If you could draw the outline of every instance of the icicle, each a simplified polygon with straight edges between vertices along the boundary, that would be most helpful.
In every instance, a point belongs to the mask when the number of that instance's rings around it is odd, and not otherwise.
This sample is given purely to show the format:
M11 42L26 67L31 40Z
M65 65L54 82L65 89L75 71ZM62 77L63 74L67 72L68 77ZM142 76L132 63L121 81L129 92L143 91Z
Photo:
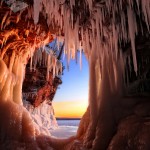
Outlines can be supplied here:
M4 101L5 102L10 99L10 88L12 80L12 77L9 73L6 80L6 81L1 91L0 98L1 96L1 101Z
M55 57L53 55L52 60L53 72L53 79L55 77L56 71L56 61L57 61Z
M0 58L0 84L5 76L6 76L7 72L7 67L3 60Z
M47 82L49 79L49 73L50 69L49 71L50 67L50 55L48 55L48 56L47 60L48 58L47 63Z
M74 5L75 7L75 0L70 0L70 5L72 10Z
M140 12L140 7L139 0L136 0L138 11L139 14Z
M92 11L93 4L93 0L87 0L87 2L89 6L90 11Z
M113 30L113 39L115 52L116 59L117 59L118 51L118 35L115 28L115 27L114 23L112 26Z
M39 20L40 7L41 3L40 5L41 1L42 0L34 0L34 23L37 24Z
M15 60L15 51L13 51L10 61L9 66L9 71L12 72L12 68Z
M149 17L148 19L148 14L150 18L149 7L149 3L150 5L149 1L145 0L142 0L141 5L142 3L142 9L144 16L145 21L147 26L147 28L150 34L150 27L149 29L150 22L149 18L150 19Z
M30 51L30 71L32 71L32 67L33 59L32 48Z
M133 12L129 6L127 11L128 15L128 23L129 33L131 41L132 51L132 55L133 59L134 69L137 75L137 62L136 57L135 42L135 21L134 23L135 18Z
M80 70L82 70L82 49L80 49Z
M62 73L62 63L58 60L57 59L56 66L56 76L63 74Z
M9 13L10 12L6 12L2 20L1 25L1 30L2 30L4 25L3 25Z
M10 73L12 77L12 81L10 87L10 100L14 99L13 98L13 89L16 83L16 78L14 74L12 73Z
M24 63L23 65L20 59L21 58L17 58L15 61L14 65L13 66L13 72L17 78L17 81L15 87L14 85L13 94L13 98L14 102L16 102L18 104L22 105L22 85L23 81L25 74L24 76L25 72Z

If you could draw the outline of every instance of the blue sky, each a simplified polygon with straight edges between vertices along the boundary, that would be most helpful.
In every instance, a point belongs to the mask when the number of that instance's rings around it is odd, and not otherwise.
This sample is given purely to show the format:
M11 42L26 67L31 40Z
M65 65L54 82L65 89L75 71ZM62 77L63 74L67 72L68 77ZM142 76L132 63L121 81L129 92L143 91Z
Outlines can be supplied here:
M82 69L80 69L80 64L75 61L76 60L71 60L69 66L69 71L67 68L67 63L66 59L63 60L63 64L65 65L64 75L62 75L62 81L63 83L58 87L60 87L57 91L53 101L54 103L65 102L73 102L72 104L74 105L75 102L85 104L89 103L88 102L88 98L89 80L89 72L88 63L84 55L82 55ZM56 107L55 111L57 109Z
M80 65L79 60L80 55L78 52L78 63L76 63L76 60L70 60L69 67L69 71L67 68L67 58L65 57L62 61L65 68L63 72L62 79L62 83L59 87L57 91L53 100L54 107L56 114L56 116L63 117L63 116L68 117L66 116L77 117L81 117L82 115L86 110L88 104L88 100L89 80L89 72L88 63L83 53L82 56L82 69L80 69ZM54 49L57 47L56 44L56 40L54 40L49 44L52 49ZM75 113L77 112L76 110L78 109L78 114Z

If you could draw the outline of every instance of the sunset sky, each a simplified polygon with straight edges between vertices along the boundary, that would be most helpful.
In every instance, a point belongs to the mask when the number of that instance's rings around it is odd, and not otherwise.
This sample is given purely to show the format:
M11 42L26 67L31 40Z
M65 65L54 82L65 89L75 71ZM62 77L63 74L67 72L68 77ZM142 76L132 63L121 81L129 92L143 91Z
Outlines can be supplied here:
M62 77L62 85L60 85L60 89L58 89L55 96L53 101L53 105L55 110L55 115L56 117L75 118L81 117L86 110L88 103L88 87L89 89L88 82L89 78L88 63L84 55L82 57L82 69L80 69L80 67L79 62L77 65L75 60L71 60L69 70L68 72L66 65L65 66L66 62L64 59L64 64L66 69L64 70L64 74Z

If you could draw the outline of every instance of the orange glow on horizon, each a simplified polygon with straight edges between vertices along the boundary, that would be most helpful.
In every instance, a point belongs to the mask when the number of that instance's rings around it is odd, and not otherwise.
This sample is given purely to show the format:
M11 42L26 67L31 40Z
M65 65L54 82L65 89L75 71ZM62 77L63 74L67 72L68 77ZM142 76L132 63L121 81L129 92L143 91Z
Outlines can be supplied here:
M82 116L85 112L87 108L88 104L88 102L84 101L66 101L64 102L53 102L53 104L55 112L55 116L61 118L81 118Z

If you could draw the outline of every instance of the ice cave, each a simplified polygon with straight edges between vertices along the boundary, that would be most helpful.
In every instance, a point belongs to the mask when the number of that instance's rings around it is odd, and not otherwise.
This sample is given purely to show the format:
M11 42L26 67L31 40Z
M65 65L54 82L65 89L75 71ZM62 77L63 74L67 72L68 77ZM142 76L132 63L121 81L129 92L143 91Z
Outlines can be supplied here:
M0 99L0 150L98 150L150 150L150 47L150 0L0 0ZM89 106L82 118L76 136L64 139L57 139L53 137L48 133L47 128L55 128L57 125L54 115L52 122L44 119L46 113L53 113L48 111L50 106L53 111L51 103L58 87L62 82L60 78L63 71L63 65L60 60L62 53L66 55L68 66L71 59L75 60L78 52L84 52L89 64ZM48 43L56 39L58 50L52 51Z

